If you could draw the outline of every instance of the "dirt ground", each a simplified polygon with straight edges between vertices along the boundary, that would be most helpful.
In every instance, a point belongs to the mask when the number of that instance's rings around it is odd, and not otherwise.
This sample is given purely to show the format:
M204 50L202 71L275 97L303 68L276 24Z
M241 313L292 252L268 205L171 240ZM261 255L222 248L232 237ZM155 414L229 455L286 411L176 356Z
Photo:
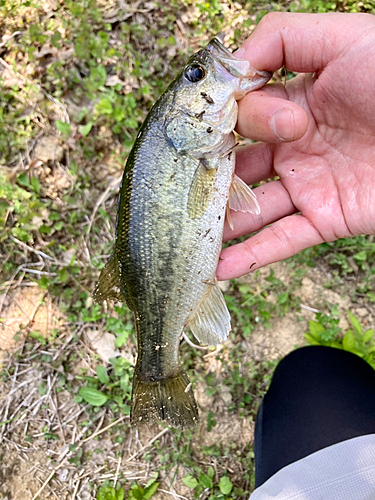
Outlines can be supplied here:
M46 371L31 362L36 353L35 347L20 364L14 354L25 350L25 339L16 335L21 325L29 324L29 331L38 330L42 334L51 330L51 326L64 323L64 315L57 311L43 290L33 287L13 290L6 299L0 333L1 356L3 368L15 363L16 372L13 378L0 385L0 439L0 500L35 500L39 488L44 487L38 499L72 499L90 500L94 498L90 482L100 483L107 479L116 479L121 472L126 479L147 482L153 471L153 464L141 458L145 447L152 448L156 435L162 445L172 438L168 430L155 426L139 430L126 430L125 440L116 440L104 430L113 417L106 409L100 409L95 423L98 434L102 433L102 440L90 437L85 441L85 427L78 426L85 418L85 407L74 402L70 393L65 390L57 392L54 384L61 365L55 363L56 371L47 373L47 388L40 393L41 378L46 379ZM367 328L374 327L375 315L366 305L353 304L346 294L323 287L326 277L325 271L310 267L300 284L301 308L280 318L274 318L271 327L267 329L258 325L246 341L247 352L254 361L279 359L298 346L306 345L303 334L307 329L307 320L315 318L314 310L323 310L325 303L337 304L341 315L341 326L347 329L346 311L351 310ZM204 383L199 382L194 389L201 412L201 423L192 446L211 446L218 442L227 443L234 441L244 446L253 440L253 422L236 417L227 411L231 401L231 394L227 386L221 383L214 397L206 396ZM172 487L165 481L153 498L160 500L166 498L193 498L192 492L180 479L187 473L180 469ZM81 343L87 355L79 362L89 367L95 356L95 338ZM284 263L271 265L276 278L288 283L288 266ZM73 442L84 449L86 460L84 464L68 460L77 456L68 449ZM106 332L105 350L99 351L105 362L113 353L112 335ZM222 366L214 356L205 360L205 370L220 373ZM210 410L216 413L217 425L207 434L204 423ZM57 361L61 355L61 348L55 351L49 346L45 353ZM68 350L71 337L68 326L64 339L63 349ZM248 275L243 281L256 286L254 275ZM46 441L44 437L46 429L57 438ZM264 279L270 272L268 268L261 271L260 280ZM128 417L119 417L117 436L121 433L121 421Z

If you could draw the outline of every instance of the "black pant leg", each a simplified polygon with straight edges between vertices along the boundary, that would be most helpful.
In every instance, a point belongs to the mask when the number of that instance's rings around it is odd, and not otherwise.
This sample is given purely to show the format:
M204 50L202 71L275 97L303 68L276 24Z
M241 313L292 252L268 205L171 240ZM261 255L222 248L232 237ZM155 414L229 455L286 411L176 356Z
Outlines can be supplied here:
M263 400L257 416L255 432L255 454L256 486L257 488L280 469L316 451L342 441L363 435L375 433L375 370L358 356L342 350L319 346L301 348L292 352L281 361L275 371L270 387Z

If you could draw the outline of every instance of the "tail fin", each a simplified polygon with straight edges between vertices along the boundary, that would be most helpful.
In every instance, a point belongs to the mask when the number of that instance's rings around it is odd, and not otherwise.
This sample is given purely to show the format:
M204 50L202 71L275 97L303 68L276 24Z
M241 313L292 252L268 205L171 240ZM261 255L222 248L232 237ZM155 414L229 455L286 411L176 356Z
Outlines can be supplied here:
M198 410L194 395L188 378L186 374L183 370L175 377L153 382L142 380L135 369L133 383L131 418L131 423L135 425L160 420L164 420L171 426L185 429L198 423Z

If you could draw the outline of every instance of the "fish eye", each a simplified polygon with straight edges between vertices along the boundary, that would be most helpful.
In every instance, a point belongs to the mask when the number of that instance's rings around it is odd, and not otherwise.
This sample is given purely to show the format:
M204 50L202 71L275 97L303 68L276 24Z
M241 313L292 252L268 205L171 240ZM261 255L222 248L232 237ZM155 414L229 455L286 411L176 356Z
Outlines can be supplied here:
M184 74L187 79L188 80L193 83L195 83L201 80L205 77L205 70L200 66L195 64L193 65L187 66L184 71Z

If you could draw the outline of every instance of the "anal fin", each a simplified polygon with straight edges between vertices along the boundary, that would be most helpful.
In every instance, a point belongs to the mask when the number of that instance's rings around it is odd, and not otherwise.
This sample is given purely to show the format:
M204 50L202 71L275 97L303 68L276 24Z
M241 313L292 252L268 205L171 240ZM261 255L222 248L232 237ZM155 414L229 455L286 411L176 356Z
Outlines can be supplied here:
M113 254L109 259L105 266L102 270L97 284L93 293L93 297L94 301L100 303L105 300L124 301L123 297L121 293L120 276L119 268L117 258Z
M189 327L198 341L208 345L216 345L226 340L231 329L230 316L222 293L218 285L207 285L207 292L204 298L194 313L189 319Z

